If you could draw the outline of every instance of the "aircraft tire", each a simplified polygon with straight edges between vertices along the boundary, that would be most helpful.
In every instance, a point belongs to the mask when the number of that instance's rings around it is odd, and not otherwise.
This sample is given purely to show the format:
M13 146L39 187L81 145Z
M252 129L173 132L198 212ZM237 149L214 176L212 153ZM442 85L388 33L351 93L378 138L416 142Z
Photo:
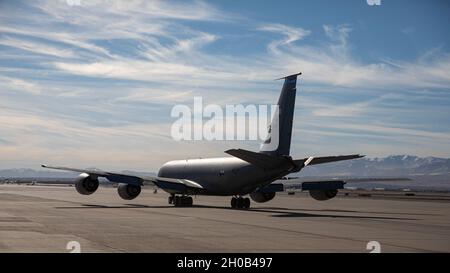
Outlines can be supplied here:
M193 205L193 201L192 197L188 196L174 196L173 199L173 203L175 206L176 207L190 207Z
M243 208L248 209L250 208L250 199L248 198L244 198L243 201Z
M236 208L237 202L237 198L233 197L232 197L231 202L231 206L234 210Z
M183 198L180 196L174 196L174 200L173 202L175 203L172 203L176 206L174 207L182 207L183 205Z
M184 196L182 197L183 201L183 206L187 207L191 207L193 203L193 201L192 197L188 196Z
M243 208L244 202L243 203L244 199L242 197L238 197L240 198L237 198L236 207L239 209Z

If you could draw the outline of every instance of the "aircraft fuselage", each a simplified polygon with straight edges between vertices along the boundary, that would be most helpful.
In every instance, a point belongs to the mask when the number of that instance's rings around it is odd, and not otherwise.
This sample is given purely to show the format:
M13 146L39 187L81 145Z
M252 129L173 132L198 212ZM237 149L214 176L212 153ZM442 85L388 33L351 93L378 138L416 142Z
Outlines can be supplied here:
M158 177L176 178L192 180L202 185L205 190L202 194L215 195L244 195L252 192L259 187L267 185L279 178L284 176L289 173L288 167L282 167L275 169L265 170L240 159L233 157L222 157L220 158L192 159L171 161L164 164L159 170ZM165 191L171 193L169 189Z

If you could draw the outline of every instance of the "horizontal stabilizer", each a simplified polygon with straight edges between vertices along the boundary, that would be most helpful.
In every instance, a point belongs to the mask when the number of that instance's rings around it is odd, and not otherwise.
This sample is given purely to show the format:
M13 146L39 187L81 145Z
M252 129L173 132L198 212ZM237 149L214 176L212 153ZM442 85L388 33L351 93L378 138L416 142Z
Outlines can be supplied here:
M276 80L287 79L285 78L295 77L303 74L301 73L303 72L299 72L299 73L294 74L278 78L279 79L274 79Z
M364 155L355 154L353 155L343 155L337 156L317 157L311 157L302 159L294 160L295 164L301 166L315 165L320 164L333 162L345 160L355 159L364 157Z
M271 169L275 168L290 162L286 158L282 157L274 156L269 155L250 151L242 149L231 149L224 152L233 156L241 159L247 162L264 169Z

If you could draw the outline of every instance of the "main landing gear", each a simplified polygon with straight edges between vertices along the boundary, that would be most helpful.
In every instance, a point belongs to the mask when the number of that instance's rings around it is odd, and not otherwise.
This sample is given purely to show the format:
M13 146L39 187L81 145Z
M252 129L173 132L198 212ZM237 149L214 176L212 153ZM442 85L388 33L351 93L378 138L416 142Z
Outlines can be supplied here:
M238 197L233 197L231 200L231 207L234 209L246 209L250 208L250 199L248 198L244 198L240 196Z
M183 195L182 196L174 195L170 195L168 198L168 203L171 204L172 204L176 207L191 207L193 204L193 199L191 196L187 196Z

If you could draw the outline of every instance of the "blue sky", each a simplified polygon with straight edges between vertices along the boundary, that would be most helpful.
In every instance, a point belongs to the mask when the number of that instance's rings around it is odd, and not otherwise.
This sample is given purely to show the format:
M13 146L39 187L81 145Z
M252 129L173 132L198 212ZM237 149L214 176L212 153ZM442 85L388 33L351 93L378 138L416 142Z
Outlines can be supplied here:
M337 1L82 1L77 5L68 5L74 1L0 1L0 168L21 167L37 168L41 163L99 167L109 169L157 170L160 165L169 160L190 157L223 156L223 150L238 147L257 150L259 145L254 141L191 141L176 142L170 136L170 126L176 120L170 117L171 108L177 104L192 105L194 96L203 96L204 103L225 104L255 103L267 104L276 102L282 83L272 79L289 74L303 71L299 82L293 134L292 155L296 157L357 153L375 157L397 154L450 157L450 5L448 1L382 1L380 6L368 6L365 0Z

